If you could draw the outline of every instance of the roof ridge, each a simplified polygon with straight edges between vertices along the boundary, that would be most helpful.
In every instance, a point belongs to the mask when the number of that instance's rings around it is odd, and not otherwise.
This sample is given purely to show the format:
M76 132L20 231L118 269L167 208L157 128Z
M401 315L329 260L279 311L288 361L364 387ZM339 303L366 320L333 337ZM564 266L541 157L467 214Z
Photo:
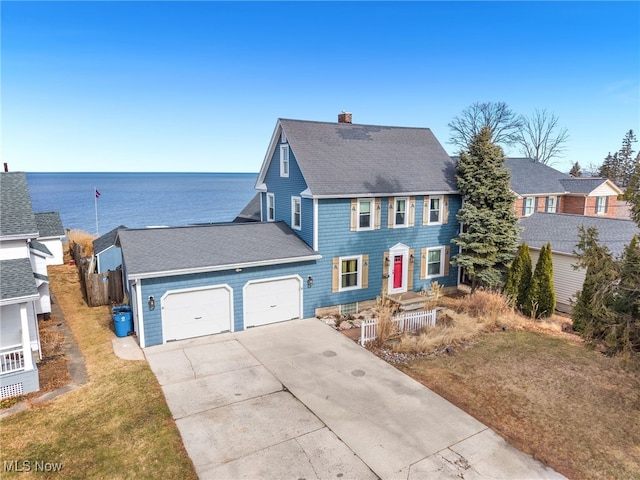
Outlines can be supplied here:
M286 121L304 123L308 123L328 125L339 126L355 126L370 127L393 128L401 129L420 130L427 130L431 131L431 127L417 127L405 126L385 125L373 124L357 123L335 122L326 121L308 120L297 119L283 118L279 118L278 121Z

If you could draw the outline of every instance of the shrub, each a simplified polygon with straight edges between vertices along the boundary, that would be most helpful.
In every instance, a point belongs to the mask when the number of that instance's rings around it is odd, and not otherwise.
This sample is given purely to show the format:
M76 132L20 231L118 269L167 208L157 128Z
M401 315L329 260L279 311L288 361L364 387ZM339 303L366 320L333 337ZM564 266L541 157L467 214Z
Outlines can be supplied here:
M528 293L532 280L532 262L528 245L523 242L519 248L517 255L508 272L504 292L511 305L520 310L527 300Z
M541 249L529 290L528 291L527 300L523 306L524 313L535 318L546 318L551 316L555 309L556 302L553 278L553 268L550 242Z
M383 346L389 339L398 334L397 325L392 319L394 309L390 300L385 296L376 298L376 310L377 316L376 335L375 346Z

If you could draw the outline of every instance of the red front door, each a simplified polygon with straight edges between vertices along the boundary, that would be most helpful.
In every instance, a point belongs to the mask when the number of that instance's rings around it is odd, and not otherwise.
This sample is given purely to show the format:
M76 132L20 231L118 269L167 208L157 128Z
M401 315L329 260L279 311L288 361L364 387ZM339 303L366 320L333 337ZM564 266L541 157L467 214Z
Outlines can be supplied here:
M402 288L403 266L403 256L399 255L394 256L393 277L393 288L396 289Z

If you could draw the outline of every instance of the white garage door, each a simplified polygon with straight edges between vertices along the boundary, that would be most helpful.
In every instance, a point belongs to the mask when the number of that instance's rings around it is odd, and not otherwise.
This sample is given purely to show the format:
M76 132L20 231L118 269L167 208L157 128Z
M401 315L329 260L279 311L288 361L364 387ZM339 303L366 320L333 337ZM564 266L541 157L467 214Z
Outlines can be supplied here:
M232 289L227 284L204 288L179 290L167 292L162 298L162 317L164 342L213 334L231 330L232 320Z
M302 280L297 276L247 282L243 289L244 307L244 319L245 327L258 326L301 317L302 295Z

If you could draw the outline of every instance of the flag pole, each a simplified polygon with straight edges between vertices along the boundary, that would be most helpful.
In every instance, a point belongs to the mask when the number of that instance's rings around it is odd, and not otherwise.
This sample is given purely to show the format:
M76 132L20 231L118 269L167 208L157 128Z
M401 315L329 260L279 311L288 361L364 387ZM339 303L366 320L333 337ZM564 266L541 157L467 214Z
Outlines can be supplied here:
M98 216L98 212L97 199L98 201L99 194L96 187L94 187L94 201L95 213L96 231L96 235L99 236Z

